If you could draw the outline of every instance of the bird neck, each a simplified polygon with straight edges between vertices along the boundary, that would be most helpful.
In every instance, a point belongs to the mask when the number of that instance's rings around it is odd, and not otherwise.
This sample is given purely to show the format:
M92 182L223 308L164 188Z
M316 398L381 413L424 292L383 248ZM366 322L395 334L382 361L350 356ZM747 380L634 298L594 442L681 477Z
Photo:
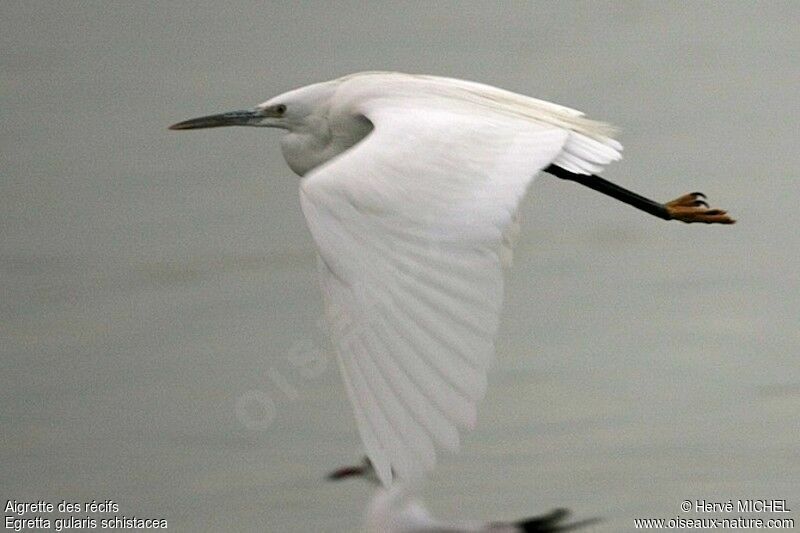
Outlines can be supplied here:
M327 159L326 153L330 140L318 135L307 132L288 132L281 140L281 147L283 155L288 165L292 171L301 176L303 176L312 169L325 162Z
M301 127L289 131L281 140L281 149L288 166L298 175L303 176L315 168L342 153L363 139L372 129L372 124L363 117L348 117L346 125L339 120L332 123L325 119L319 118L312 123L305 124Z

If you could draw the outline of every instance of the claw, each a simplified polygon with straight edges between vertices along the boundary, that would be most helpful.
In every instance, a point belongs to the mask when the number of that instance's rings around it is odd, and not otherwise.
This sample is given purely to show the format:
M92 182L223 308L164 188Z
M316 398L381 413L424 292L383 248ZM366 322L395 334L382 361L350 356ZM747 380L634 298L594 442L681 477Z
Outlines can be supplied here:
M730 218L725 210L714 208L710 208L709 204L704 200L706 197L703 193L697 192L693 192L682 196L664 204L672 219L678 220L688 223L703 223L710 224L714 223L723 224L731 224L736 223L734 219Z

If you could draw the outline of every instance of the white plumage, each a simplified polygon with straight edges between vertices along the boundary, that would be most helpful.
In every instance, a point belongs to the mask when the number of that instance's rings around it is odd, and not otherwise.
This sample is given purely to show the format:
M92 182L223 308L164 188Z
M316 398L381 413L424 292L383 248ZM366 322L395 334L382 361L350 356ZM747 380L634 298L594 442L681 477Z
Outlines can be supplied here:
M430 514L416 493L419 488L401 481L389 487L377 487L367 507L364 518L364 533L552 533L575 530L596 523L596 519L568 522L569 511L565 509L556 509L547 514L530 517L515 521L495 521L489 522L463 519L446 521L435 518ZM361 478L375 484L380 484L370 460L366 457L360 465L341 468L328 474L328 480L337 481L353 477Z
M319 269L328 317L341 371L365 448L383 484L389 485L395 475L412 482L435 465L437 446L453 450L459 448L459 428L475 426L477 404L485 392L503 294L502 266L510 261L518 206L535 175L552 163L574 174L593 174L620 157L621 145L611 138L612 128L568 108L477 83L437 77L371 71L313 85L275 97L251 111L241 111L190 120L172 127L178 129L239 125L276 127L288 130L280 145L289 166L301 176L301 205L319 252Z
M387 488L380 488L375 491L367 507L364 522L364 533L520 533L524 531L520 526L512 523L489 523L464 520L447 522L433 518L418 497L403 483L399 483Z
M578 112L477 84L433 77L373 73L348 77L334 83L331 111L368 119L375 129L358 144L309 172L301 184L301 204L319 251L321 280L341 370L367 452L384 484L391 482L393 472L406 480L417 476L435 464L435 444L455 451L459 444L457 428L475 425L477 404L484 394L502 299L501 257L508 230L523 194L538 171L554 162L575 173L593 173L619 157L620 144L605 136L607 127L582 118Z
M476 520L442 520L432 516L414 491L404 483L397 483L387 488L381 487L376 489L367 507L364 520L364 533L529 533L554 533L578 529L593 524L597 520L588 520L570 523L565 521L569 515L568 511L560 509L544 515L514 522L504 521L488 522Z

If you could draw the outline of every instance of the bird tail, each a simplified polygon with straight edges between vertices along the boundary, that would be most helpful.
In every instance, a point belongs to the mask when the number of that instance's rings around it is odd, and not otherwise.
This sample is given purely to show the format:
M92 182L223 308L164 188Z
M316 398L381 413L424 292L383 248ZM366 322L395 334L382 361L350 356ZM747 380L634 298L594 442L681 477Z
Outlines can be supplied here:
M556 509L549 513L544 515L529 518L519 521L514 524L520 532L529 533L551 533L569 531L587 526L595 523L599 521L597 518L568 523L563 522L569 517L570 513L567 509Z
M553 164L575 174L597 174L608 164L621 158L622 144L610 137L597 137L589 136L579 132L571 131L562 151L554 160Z

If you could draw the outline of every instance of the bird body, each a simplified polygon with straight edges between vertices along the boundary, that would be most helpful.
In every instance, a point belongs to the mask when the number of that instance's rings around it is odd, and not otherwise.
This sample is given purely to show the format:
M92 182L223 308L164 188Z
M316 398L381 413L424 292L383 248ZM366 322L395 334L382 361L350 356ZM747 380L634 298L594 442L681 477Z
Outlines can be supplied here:
M411 493L405 485L397 484L387 488L378 488L367 506L364 522L364 533L521 533L526 530L514 523L487 523L476 521L463 521L447 522L436 519L431 515L421 501Z
M441 530L441 526L430 514L420 501L409 493L404 485L399 483L389 488L377 488L367 507L364 518L364 533L403 533L420 532Z
M516 521L505 521L485 522L474 520L445 521L433 517L416 494L415 486L400 481L387 488L378 486L367 507L364 519L364 532L369 533L552 533L575 530L594 523L596 519L568 522L569 511L565 509L556 509L547 514L531 517ZM373 484L380 484L370 460L366 457L360 465L341 468L327 475L329 480L338 481L354 477L363 479Z
M472 118L480 114L485 121L502 121L502 116L525 119L540 126L544 124L601 141L612 149L605 151L605 158L618 156L611 150L621 150L621 146L609 137L614 129L606 124L586 119L581 112L562 106L478 83L442 77L385 72L365 72L293 90L273 98L260 105L255 109L268 109L275 105L287 105L284 126L289 132L280 140L283 154L290 168L301 176L353 146L369 134L372 128L368 115L369 110L390 107L404 109L407 113L422 112L427 114L448 113L451 120L456 114Z
M390 74L367 74L339 80L328 107L331 136L345 146L354 140L337 132L354 130L354 121L368 121L373 129L357 145L306 173L301 185L301 205L320 254L320 275L340 366L363 440L380 478L388 485L394 472L404 479L414 478L435 465L435 445L453 450L459 447L458 427L474 427L477 403L484 394L502 300L502 257L508 253L509 233L519 202L537 172L557 160L570 158L569 168L593 170L619 157L619 143L602 135L603 128L559 107L507 96L503 91L448 79ZM292 108L291 97L278 97L262 104L265 110L284 101ZM565 129L555 123L580 124L580 131ZM548 116L551 122L538 121L533 116Z
M368 533L554 533L577 530L593 524L596 520L585 520L577 522L565 522L569 515L567 510L557 509L545 515L533 517L514 522L508 521L486 522L475 520L443 520L432 516L419 498L402 482L387 488L381 487L376 490L366 509L363 532Z
M458 449L460 428L475 426L476 407L487 387L487 370L492 362L503 291L502 267L510 256L518 206L531 182L540 170L583 184L667 220L732 223L722 210L710 210L697 192L666 204L656 203L595 176L606 165L620 158L621 145L611 137L612 129L569 108L477 83L441 77L370 71L312 85L274 97L250 111L238 111L184 121L170 127L179 130L235 125L279 128L287 131L280 144L289 167L301 176L300 203L318 250L320 279L337 359L364 446L383 485L390 485L395 474L407 482L418 479L436 463L436 448Z

